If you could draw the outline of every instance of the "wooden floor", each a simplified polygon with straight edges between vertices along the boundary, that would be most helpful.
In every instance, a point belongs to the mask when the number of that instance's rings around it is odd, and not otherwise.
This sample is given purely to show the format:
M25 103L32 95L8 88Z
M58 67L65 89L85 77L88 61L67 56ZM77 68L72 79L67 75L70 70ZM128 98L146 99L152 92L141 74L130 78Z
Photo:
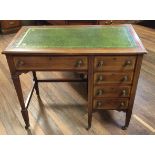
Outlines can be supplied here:
M78 83L43 83L39 85L40 89L41 99L37 98L36 94L34 93L30 104L29 109L30 122L31 126L27 132L24 127L24 123L20 112L20 108L18 100L13 85L9 72L7 63L4 55L0 54L0 134L55 134L53 135L62 134L93 134L97 135L108 134L124 134L122 135L131 134L155 134L155 29L151 29L146 27L135 25L134 27L136 31L140 37L148 53L144 58L136 95L135 103L132 118L128 130L124 131L119 128L124 124L124 120L125 116L123 112L109 111L103 111L94 113L93 116L92 128L88 131L86 130L87 124L87 111L86 102L87 98L86 89L86 84ZM22 85L25 98L30 89L32 84L31 79L32 75L29 73L21 76ZM37 73L38 77L42 78L55 77L74 76L78 76L70 73L62 73L54 72L52 73L46 72L42 73ZM0 36L0 53L2 50L8 43L12 38L14 34Z

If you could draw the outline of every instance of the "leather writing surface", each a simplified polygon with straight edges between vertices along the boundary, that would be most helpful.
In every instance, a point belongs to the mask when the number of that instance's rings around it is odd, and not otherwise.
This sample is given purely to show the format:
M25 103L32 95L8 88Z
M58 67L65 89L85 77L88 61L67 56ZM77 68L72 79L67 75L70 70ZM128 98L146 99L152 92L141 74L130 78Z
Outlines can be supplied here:
M21 38L15 43L14 47L19 48L133 48L137 47L136 43L133 38L127 26L109 26L101 27L97 26L99 27L63 27L43 28L29 28Z

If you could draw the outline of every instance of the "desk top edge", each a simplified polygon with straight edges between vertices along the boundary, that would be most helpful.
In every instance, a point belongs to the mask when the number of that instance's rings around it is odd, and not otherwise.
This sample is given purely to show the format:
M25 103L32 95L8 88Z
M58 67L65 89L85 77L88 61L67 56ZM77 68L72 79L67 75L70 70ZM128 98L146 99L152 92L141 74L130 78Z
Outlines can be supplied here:
M94 53L95 54L134 54L146 54L147 52L144 47L142 43L134 29L131 24L121 24L117 25L111 25L115 27L120 26L127 26L130 30L135 41L138 46L139 47L133 48L81 48L73 49L75 48L70 49L66 48L57 48L39 49L31 48L27 49L23 48L12 48L12 45L21 34L25 32L30 28L59 28L57 27L65 28L86 27L107 27L110 25L77 25L53 26L24 26L20 29L11 42L5 49L2 53L5 54L44 54L61 54L77 54L81 55L86 54L90 55ZM95 52L95 53L93 52L94 50Z

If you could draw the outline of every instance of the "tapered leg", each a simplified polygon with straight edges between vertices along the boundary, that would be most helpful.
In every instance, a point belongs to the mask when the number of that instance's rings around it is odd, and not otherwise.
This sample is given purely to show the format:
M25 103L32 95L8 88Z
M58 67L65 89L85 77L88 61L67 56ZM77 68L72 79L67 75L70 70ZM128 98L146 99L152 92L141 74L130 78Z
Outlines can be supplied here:
M128 110L126 113L125 125L121 128L124 130L126 130L128 128L131 117L132 113L132 110Z
M87 127L88 131L91 127L92 119L92 113L90 112L88 112L88 129Z
M88 79L88 74L86 73L82 73L81 72L80 77L85 80L86 79ZM88 95L88 81L86 84L87 92Z
M92 128L91 127L92 118L93 106L93 56L90 56L88 60L88 129Z
M33 79L35 83L34 88L35 86L36 93L39 97L39 90L37 78L36 73L35 71L32 71L33 75Z
M20 79L19 78L19 74L14 74L16 75L12 75L12 78L15 89L18 97L19 102L21 107L21 111L24 121L26 125L25 128L28 129L30 125L29 122L29 118L27 108L25 106L23 95L21 87Z
M135 66L134 77L131 91L130 96L132 97L130 97L128 110L126 112L126 117L125 124L122 128L123 130L128 129L126 128L130 125L129 124L131 118L133 106L136 92L137 85L140 72L140 70L142 62L143 55L139 55L138 54L137 59Z

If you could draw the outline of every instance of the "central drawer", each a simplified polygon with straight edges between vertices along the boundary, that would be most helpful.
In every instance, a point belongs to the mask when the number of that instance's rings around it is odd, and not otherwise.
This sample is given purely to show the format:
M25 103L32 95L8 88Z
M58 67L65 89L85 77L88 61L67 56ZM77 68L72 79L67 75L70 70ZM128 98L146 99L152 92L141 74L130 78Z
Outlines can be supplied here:
M14 58L14 62L16 67L16 70L87 70L87 57L79 56L73 57L75 56L30 56L32 57L26 56L22 56L24 57L19 56L15 56Z
M99 97L129 97L130 95L130 91L131 87L129 86L95 86L94 89L94 96L98 98Z
M136 58L136 56L96 56L95 59L94 67L95 71L132 71L134 69Z

